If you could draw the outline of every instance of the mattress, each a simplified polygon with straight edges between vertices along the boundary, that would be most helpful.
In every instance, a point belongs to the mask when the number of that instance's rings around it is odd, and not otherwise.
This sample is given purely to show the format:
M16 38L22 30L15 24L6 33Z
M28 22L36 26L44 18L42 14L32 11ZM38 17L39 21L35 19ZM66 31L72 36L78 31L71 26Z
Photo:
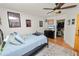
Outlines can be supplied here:
M25 54L26 53L39 46L42 44L47 43L47 38L43 35L38 36L32 35L28 35L25 40L23 44L19 45L13 45L9 43L6 44L1 54L0 55L3 56L20 56Z

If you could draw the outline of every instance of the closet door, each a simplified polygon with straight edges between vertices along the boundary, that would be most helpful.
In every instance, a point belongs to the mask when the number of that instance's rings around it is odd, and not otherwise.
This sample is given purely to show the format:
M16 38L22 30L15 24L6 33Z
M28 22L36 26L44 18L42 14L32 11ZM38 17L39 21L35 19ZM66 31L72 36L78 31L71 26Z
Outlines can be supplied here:
M75 50L79 52L79 15L77 15L76 24L76 29L75 40L75 47L74 45Z

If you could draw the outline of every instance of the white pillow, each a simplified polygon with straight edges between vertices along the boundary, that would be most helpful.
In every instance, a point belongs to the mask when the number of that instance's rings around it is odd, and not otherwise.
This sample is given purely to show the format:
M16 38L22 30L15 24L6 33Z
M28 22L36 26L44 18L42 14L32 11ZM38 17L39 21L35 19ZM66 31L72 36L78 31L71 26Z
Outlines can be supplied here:
M13 33L12 32L9 36L8 41L10 43L12 43L16 45L20 45L22 43L19 43L19 42L15 40L15 37Z
M14 35L15 33L15 41L16 39L19 43L23 44L24 43L24 39L17 33L15 31Z
M24 41L20 36L16 35L15 38L15 40L22 44L24 43Z

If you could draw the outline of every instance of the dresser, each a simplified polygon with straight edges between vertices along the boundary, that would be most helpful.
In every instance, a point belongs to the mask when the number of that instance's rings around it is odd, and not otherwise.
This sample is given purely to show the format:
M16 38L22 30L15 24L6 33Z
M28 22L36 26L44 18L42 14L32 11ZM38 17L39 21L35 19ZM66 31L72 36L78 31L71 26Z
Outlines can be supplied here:
M55 31L51 30L46 30L45 29L44 34L47 38L51 38L54 39Z

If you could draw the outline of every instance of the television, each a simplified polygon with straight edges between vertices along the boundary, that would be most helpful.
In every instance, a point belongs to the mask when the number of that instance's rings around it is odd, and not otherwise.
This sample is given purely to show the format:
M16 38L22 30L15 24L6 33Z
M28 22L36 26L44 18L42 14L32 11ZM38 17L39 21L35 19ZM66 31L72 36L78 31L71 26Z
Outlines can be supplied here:
M48 29L55 30L55 26L53 25L48 25Z

